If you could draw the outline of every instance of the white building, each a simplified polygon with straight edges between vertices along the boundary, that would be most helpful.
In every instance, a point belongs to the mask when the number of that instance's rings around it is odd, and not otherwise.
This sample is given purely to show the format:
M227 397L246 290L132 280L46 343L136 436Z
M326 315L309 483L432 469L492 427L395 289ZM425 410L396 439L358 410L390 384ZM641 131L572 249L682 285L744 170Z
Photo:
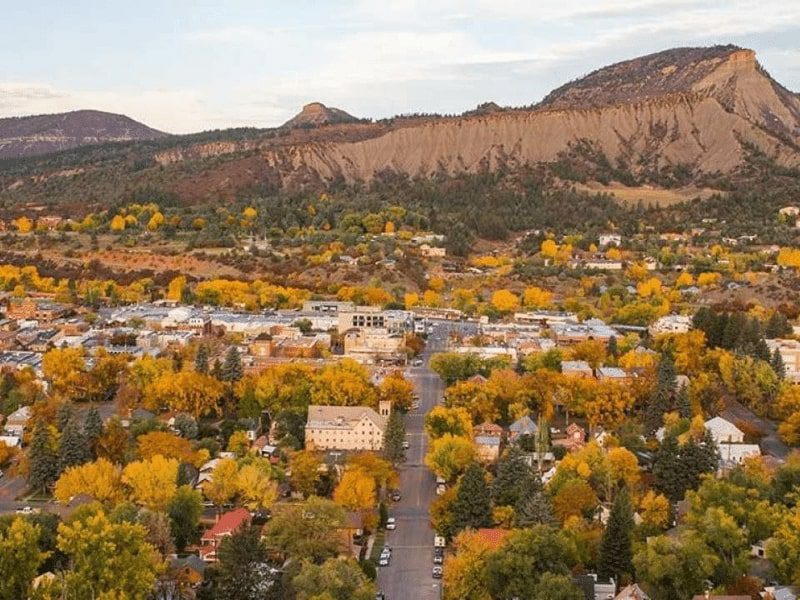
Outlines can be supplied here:
M692 327L692 317L685 315L681 315L673 314L664 316L655 321L648 329L650 335L655 335L669 333L687 333Z
M388 402L382 401L377 412L371 408L360 406L327 406L313 405L309 406L308 417L305 429L305 441L307 449L328 450L349 450L353 451L366 450L376 451L383 449L383 439L391 407Z
M605 233L599 235L599 247L604 248L610 246L615 246L619 247L622 243L622 238L621 234L615 233Z
M721 417L717 416L705 422L705 427L711 434L715 442L719 445L723 443L732 444L742 444L744 441L744 433L731 422Z

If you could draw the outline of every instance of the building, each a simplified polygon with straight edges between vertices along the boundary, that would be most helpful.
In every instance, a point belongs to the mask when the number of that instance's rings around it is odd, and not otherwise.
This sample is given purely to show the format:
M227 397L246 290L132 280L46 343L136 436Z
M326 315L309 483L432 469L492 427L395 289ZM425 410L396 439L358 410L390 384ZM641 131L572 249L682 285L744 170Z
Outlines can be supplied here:
M566 375L570 375L584 377L593 377L593 371L590 365L586 361L580 360L575 360L573 361L562 361L562 373Z
M423 244L419 247L421 255L428 258L442 258L446 256L446 250L444 247L440 247L432 246L428 244Z
M650 597L636 584L631 584L621 590L614 600L650 600Z
M626 382L629 378L629 374L624 369L617 367L612 367L602 366L597 369L596 375L598 380L613 380L619 382Z
M792 339L773 339L767 340L767 344L772 352L778 351L784 364L785 376L788 381L800 384L800 341Z
M65 315L69 312L69 308L65 305L49 301L27 297L22 299L11 299L6 312L6 316L11 319L20 320L34 320L40 323L49 323Z
M383 439L391 407L388 402L382 401L377 412L371 408L360 406L327 406L313 405L309 406L308 417L305 429L305 441L307 449L328 450L349 450L353 451L366 450L376 451L383 449Z
M335 315L341 312L351 312L355 310L355 303L348 301L334 301L322 300L318 301L311 300L304 302L302 312L331 314Z
M344 355L356 359L362 362L373 362L384 360L397 361L405 358L405 336L400 333L393 333L384 328L353 328L344 333Z
M500 426L493 423L486 422L475 427L474 432L474 440L479 458L484 461L491 462L499 459L503 430Z
M723 443L734 444L742 444L744 441L744 433L731 422L721 417L717 416L705 422L705 427L711 434L714 440L718 445Z
M565 447L569 451L581 450L585 445L586 432L582 427L573 422L566 428L564 437L552 440L552 445Z
M619 247L622 243L622 238L621 234L613 233L604 233L599 235L599 247L604 248L610 246L615 246Z
M527 415L525 415L513 423L509 427L509 441L513 442L522 436L535 436L539 434L539 428L536 422Z
M224 538L230 536L242 526L250 523L251 517L249 511L243 508L239 508L223 514L213 527L204 532L201 538L200 557L206 562L217 562L217 550L219 545Z
M5 431L10 433L15 436L22 437L28 426L31 416L31 410L30 406L23 406L8 415L4 427Z
M664 316L658 319L648 328L648 332L653 336L660 334L671 333L687 333L692 327L692 317L685 315L677 315L673 314Z
M720 442L718 447L722 467L726 467L730 468L742 463L747 458L761 456L760 446L756 444L736 443Z

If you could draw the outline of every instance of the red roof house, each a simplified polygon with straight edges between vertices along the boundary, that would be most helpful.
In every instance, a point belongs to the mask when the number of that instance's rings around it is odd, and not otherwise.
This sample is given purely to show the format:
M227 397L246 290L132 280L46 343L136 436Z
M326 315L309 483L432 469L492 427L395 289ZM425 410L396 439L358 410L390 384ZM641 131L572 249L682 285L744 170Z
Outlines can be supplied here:
M250 512L242 507L234 510L224 513L213 527L205 531L201 538L200 557L207 562L217 562L216 551L218 546L224 538L229 536L245 524L249 524L251 519Z

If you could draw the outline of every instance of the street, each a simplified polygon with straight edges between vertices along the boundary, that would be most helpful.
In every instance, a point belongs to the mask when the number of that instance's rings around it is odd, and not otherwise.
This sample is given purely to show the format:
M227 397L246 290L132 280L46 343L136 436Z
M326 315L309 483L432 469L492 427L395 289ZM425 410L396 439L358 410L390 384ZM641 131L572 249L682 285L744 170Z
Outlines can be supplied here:
M420 397L420 407L406 415L406 432L410 446L406 453L406 462L400 469L400 488L403 499L390 507L390 516L397 518L397 530L387 532L386 542L392 547L392 558L388 567L379 567L378 578L378 588L384 593L387 600L439 600L441 596L441 580L432 578L434 533L430 525L429 507L435 496L435 476L424 466L424 457L427 450L427 437L424 432L424 415L441 400L444 388L442 381L428 366L430 355L445 348L447 326L441 322L436 327L430 337L425 351L421 357L424 361L424 366L409 368L409 374Z

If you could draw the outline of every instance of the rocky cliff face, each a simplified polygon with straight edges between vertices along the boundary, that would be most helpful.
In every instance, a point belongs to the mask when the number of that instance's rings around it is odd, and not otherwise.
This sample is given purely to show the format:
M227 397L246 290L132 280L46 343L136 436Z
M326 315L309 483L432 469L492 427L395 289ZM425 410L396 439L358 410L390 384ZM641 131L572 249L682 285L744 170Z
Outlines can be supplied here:
M85 145L109 142L134 141L157 139L166 135L125 116L98 111L82 110L60 114L0 119L0 158L10 158L32 156L65 150Z
M800 168L800 98L773 80L758 63L753 51L731 46L671 50L606 67L553 91L539 105L523 110L502 109L491 103L456 118L422 117L375 122L356 121L348 114L317 103L307 105L299 115L277 130L258 132L247 138L226 138L223 131L212 141L175 140L148 151L148 159L164 171L154 172L153 179L188 201L236 196L238 191L266 185L293 189L323 185L336 180L367 181L386 169L423 177L437 172L458 173L557 161L574 154L575 148L588 148L609 164L623 167L634 176L678 169L697 180L708 174L732 174L743 164L747 145L759 148L784 166ZM147 169L129 175L116 170L104 180L118 189L134 178L137 185L150 185ZM20 190L37 183L35 178L13 175L0 184ZM84 169L103 170L102 163L73 165Z

